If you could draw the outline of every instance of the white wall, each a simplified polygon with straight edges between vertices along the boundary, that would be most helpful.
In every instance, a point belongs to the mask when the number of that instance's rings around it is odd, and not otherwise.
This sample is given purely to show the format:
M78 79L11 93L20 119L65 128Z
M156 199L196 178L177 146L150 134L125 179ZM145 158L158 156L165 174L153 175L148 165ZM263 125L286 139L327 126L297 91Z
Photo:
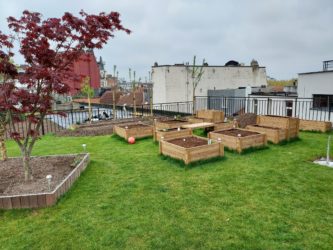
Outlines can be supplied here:
M201 80L196 90L195 96L207 96L208 89L234 89L239 87L267 85L266 76L266 69L262 67L254 70L250 67L245 66L235 67L213 66L204 67L204 72ZM154 95L153 99L154 103L177 102L192 101L192 85L189 73L188 75L185 66L157 66L152 68L152 80L154 84ZM187 74L188 76L189 83L187 86Z
M312 98L314 94L333 95L333 71L323 71L323 72L299 74L298 81L298 97L303 98Z

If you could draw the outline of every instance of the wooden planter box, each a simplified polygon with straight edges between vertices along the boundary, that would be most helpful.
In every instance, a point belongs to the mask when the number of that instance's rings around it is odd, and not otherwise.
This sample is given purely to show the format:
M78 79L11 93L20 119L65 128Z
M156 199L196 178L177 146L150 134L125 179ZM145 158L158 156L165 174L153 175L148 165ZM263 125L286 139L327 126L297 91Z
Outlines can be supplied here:
M221 141L224 145L225 146L230 149L235 150L239 153L240 153L245 149L255 147L262 147L266 145L267 145L267 139L266 134L264 134L244 129L225 129L227 130L214 131L209 133L208 136L211 139L217 141ZM237 135L229 135L230 132L233 132ZM242 134L242 137L238 137L237 134ZM248 135L244 135L243 137L243 133L250 134Z
M332 123L330 122L321 121L303 120L301 118L300 122L299 127L300 130L311 131L316 131L327 132L331 130L332 128Z
M0 196L0 209L10 209L33 208L41 208L51 206L55 204L59 198L61 196L70 189L73 184L80 175L86 168L88 164L90 159L89 154L86 154L81 161L63 181L51 192L21 195L5 196Z
M198 110L196 113L196 117L204 119L205 121L212 122L223 122L224 120L224 113L223 111L213 110Z
M275 144L277 144L287 139L286 136L286 129L269 127L265 127L258 125L249 125L245 128L251 131L259 132L261 133L265 133L267 137L267 140Z
M173 119L174 120L157 121L155 123L155 130L170 129L181 127L183 125L189 124L190 122L185 120L181 120Z
M123 138L127 140L129 137L140 138L148 137L153 136L153 127L148 125L142 124L129 124L127 125L120 125L114 126L114 133Z
M161 140L159 148L161 154L174 158L178 159L183 160L185 164L188 164L196 161L208 159L221 156L224 156L224 147L222 143L212 141L212 144L208 144L208 140L209 139L195 136L185 137L186 139L194 137L204 140L207 144L199 146L189 147L188 148L178 145L172 141L177 139L169 140Z
M287 140L298 137L299 131L299 120L300 119L291 117L283 116L276 116L268 115L266 116L257 116L257 125L266 127L270 127L286 129L286 138Z
M237 126L231 122L217 122L219 123L215 123L214 126L214 131L218 130L229 129L234 128L234 125Z
M223 111L213 110L199 110L196 112L196 116L194 117L189 118L189 121L192 123L211 122L215 123L218 122L223 122L224 120L224 113Z
M181 129L179 131L178 128L172 128L174 129L159 130L155 131L154 134L154 141L160 141L162 136L163 138L164 136L164 140L168 140L176 138L183 137L191 136L192 134L192 130L190 129L179 128Z
M201 123L205 122L205 119L201 118L191 117L189 117L188 120L190 123ZM209 122L211 121L206 121Z

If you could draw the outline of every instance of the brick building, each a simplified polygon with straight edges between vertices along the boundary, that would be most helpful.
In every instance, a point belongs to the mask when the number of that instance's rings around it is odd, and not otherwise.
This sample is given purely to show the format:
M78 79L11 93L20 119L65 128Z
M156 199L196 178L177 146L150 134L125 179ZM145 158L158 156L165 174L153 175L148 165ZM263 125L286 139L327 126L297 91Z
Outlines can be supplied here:
M90 84L93 89L97 90L101 87L100 80L100 73L98 65L94 54L92 51L87 51L89 52L86 52L74 63L73 68L74 73L81 77L81 81L71 81L65 82L69 85L70 89L69 95L74 95L80 91L82 84L83 80L86 76L90 78Z

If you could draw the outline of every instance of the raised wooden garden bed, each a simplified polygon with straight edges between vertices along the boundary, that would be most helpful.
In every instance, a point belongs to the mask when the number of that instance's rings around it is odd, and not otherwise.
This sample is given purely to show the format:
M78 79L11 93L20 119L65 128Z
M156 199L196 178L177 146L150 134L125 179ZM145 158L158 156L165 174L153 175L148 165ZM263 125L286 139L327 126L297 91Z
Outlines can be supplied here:
M88 154L84 154L81 159L73 169L69 173L63 180L58 183L52 183L52 185L56 185L51 191L47 192L31 192L24 194L23 187L17 187L18 190L20 190L20 194L14 195L0 195L0 209L10 209L33 208L41 208L51 206L55 204L60 196L61 196L70 189L73 184L80 175L86 168L88 164L90 159ZM46 158L46 160L51 158L64 157L76 157L80 155L66 155L62 156L56 155L52 156L32 157L33 158ZM28 185L28 189L31 189L32 184L30 182ZM41 183L42 180L33 180L37 182L37 183ZM43 175L43 179L45 179L45 175ZM43 189L38 186L37 188Z
M306 120L302 120L301 118L300 122L299 127L300 130L309 131L314 131L327 132L331 130L332 128L332 123L330 122L320 121Z
M237 126L238 125L231 122L217 122L219 123L214 123L214 131L219 130L227 129L236 128Z
M195 117L191 117L187 120L192 123L207 122L212 122L214 123L219 122L223 122L224 120L224 113L223 111L213 110L198 110Z
M155 123L155 128L156 130L169 129L178 128L182 126L183 125L189 124L190 122L186 120L172 119L171 120L157 121Z
M216 141L221 141L224 145L225 146L230 149L235 150L239 153L240 153L245 149L249 148L262 147L266 145L267 143L267 139L266 134L264 134L256 132L243 129L236 129L232 128L234 129L229 129L210 132L208 135L209 138Z
M248 130L257 132L264 133L267 135L267 140L275 144L277 144L287 139L286 136L286 129L270 127L268 127L257 125L249 125L245 128L248 129Z
M209 144L209 139L196 136L190 136L168 140L160 140L160 153L167 156L178 159L183 160L185 164L188 164L195 161L208 159L221 156L224 156L224 147L222 143L211 141L211 144Z
M191 129L179 128L174 128L170 129L156 130L154 133L154 141L160 141L160 140L162 136L164 140L168 140L176 138L190 136L192 135L192 131Z
M114 134L115 132L118 136L122 137L127 140L129 137L140 138L148 137L153 136L153 128L152 126L140 123L136 123L138 124L134 124L120 125L114 126Z
M299 120L300 119L291 117L283 116L278 116L268 115L266 116L257 116L257 125L266 127L270 127L286 129L286 138L287 140L298 137L299 131Z

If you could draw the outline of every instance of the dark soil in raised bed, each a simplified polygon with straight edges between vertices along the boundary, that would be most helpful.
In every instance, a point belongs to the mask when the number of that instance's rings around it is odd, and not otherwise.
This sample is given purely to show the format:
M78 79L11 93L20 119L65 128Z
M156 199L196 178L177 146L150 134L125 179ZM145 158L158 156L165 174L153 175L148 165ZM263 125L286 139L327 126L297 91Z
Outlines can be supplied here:
M93 122L90 124L85 124L79 125L73 130L69 129L65 129L57 132L56 135L59 136L90 136L107 135L111 135L113 132L113 126L119 124L125 124L133 122L137 122L140 120L137 118L132 118L130 119L113 120L107 121L103 121Z
M143 127L147 127L150 126L146 124L137 123L133 124L127 124L121 125L118 127L130 129L133 128Z
M159 129L159 131L164 132L178 131L178 128L172 128L168 129ZM180 128L180 131L185 130L187 129L184 128Z
M196 137L184 137L182 138L178 138L170 140L168 140L168 142L185 148L189 148L206 145L208 144L207 140Z
M0 161L0 196L38 193L49 192L48 183L46 177L48 175L52 175L51 188L51 192L63 181L82 159L84 155L79 155L77 156L72 156L32 157L30 162L33 173L33 180L25 182L24 179L24 175L23 164L21 158L10 158L6 161Z
M169 124L178 123L187 123L187 121L185 120L178 120L175 119L171 120L163 120L159 122Z
M228 130L214 131L214 133L222 134L231 136L240 137L244 137L254 135L261 134L256 132L251 131L235 129L230 129Z
M253 126L261 128L264 128L276 130L281 130L281 128L269 127L269 126L255 125L251 125Z

